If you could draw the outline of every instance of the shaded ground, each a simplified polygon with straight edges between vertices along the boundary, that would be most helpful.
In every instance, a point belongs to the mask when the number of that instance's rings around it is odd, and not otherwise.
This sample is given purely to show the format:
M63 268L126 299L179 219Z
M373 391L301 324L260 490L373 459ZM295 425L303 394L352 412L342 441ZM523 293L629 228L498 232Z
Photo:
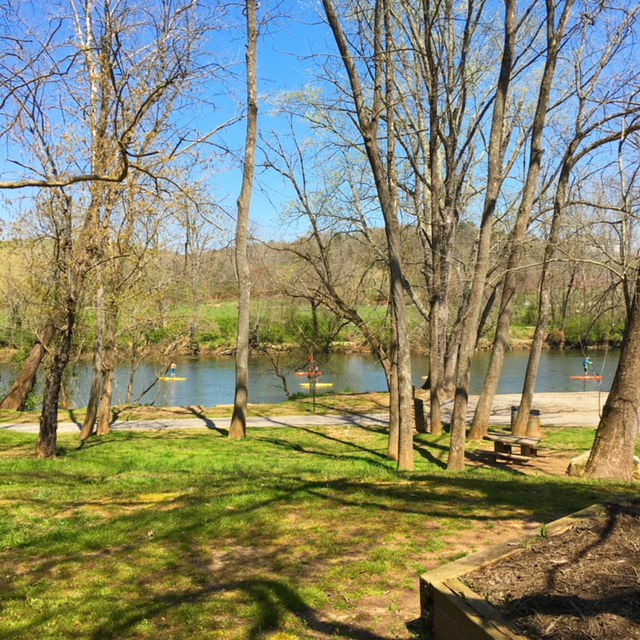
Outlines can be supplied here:
M515 557L494 564L467 577L469 586L499 608L506 618L516 624L527 637L539 639L569 640L600 639L640 640L640 500L622 505L612 504L606 505L606 515L600 520L578 526L558 536L542 537Z
M421 629L415 621L419 612L416 574L491 544L498 544L539 530L542 523L524 520L515 513L513 519L500 519L499 526L490 518L469 529L463 528L447 539L445 552L435 544L410 547L415 537L407 534L396 543L406 543L413 565L398 569L393 584L384 584L384 589L376 589L359 599L344 590L338 591L322 610L322 620L304 614L308 629L303 636L282 634L266 635L270 640L315 639L337 637L361 640L381 640L421 638ZM386 395L370 394L364 397L353 394L345 411L344 400L328 396L318 400L318 416L301 416L301 403L293 403L271 407L251 407L252 419L270 418L261 422L262 426L285 426L300 418L308 428L317 421L335 426L337 419L326 421L326 415L337 411L357 424L361 422L359 412L371 412L374 427L378 426L378 412L385 409ZM136 407L124 410L117 416L116 429L133 430L141 426L139 421L146 420L155 423L148 427L155 430L177 428L205 428L224 432L229 407L218 407L214 410L201 407L155 409L151 407ZM598 419L598 410L604 400L598 394L540 394L536 407L541 408L543 427L551 425L567 425L594 426ZM271 560L269 547L262 556L259 552L248 564L242 549L224 552L222 559L214 548L202 563L211 571L211 584L224 584L230 572L240 585L250 584L256 566L277 564L285 554L286 540ZM563 475L570 460L552 452L529 465L508 465L512 473ZM492 416L492 424L508 424L511 404L517 404L516 396L498 396ZM323 436L333 439L344 436L344 428L333 429L323 425ZM346 558L340 556L340 563L357 568L364 560L355 554ZM633 638L637 636L602 633L592 636L600 638ZM471 464L485 465L487 461L470 453L468 457ZM441 513L439 520L445 527L452 523L446 513ZM327 571L326 563L318 563L318 571ZM316 571L311 571L311 585L316 579ZM547 637L557 637L552 626ZM355 519L352 526L361 529L361 523ZM281 574L276 572L268 578L279 579ZM377 579L374 575L367 581L374 584ZM76 432L78 427L75 421L71 426ZM358 600L357 608L352 602Z
M475 450L466 452L465 457L469 466L483 466L497 468L508 469L515 473L527 475L542 475L565 476L568 467L572 460L573 456L564 451L549 449L543 452L528 464L514 463L502 461L493 461L485 454L493 450L490 442L482 441Z

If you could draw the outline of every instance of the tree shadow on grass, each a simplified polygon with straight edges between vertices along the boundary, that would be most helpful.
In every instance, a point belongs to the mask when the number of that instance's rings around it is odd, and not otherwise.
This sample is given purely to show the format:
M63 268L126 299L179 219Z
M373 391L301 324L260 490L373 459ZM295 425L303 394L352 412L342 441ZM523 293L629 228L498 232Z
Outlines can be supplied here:
M386 465L383 461L386 457L378 452L362 447L354 447L364 454L368 454L379 459L377 459L363 455L363 457L353 453L336 454L335 452L325 452L283 439L274 438L261 438L261 442L266 442L277 447L295 452L328 459L329 460L344 459L353 461L357 460L362 462L388 470L392 470L391 461ZM328 438L349 446L350 443L342 441L338 439ZM315 435L322 435L310 430L308 431Z
M354 420L354 423L357 423L357 419L366 418L378 422L382 425L388 425L388 419L377 418L376 416L368 412L364 412L341 407L339 416L352 416ZM323 409L330 411L336 411L336 407L330 404L325 404L317 400L316 403L316 408ZM382 413L388 413L389 409L388 405L385 405L375 402L380 408ZM323 414L329 416L333 414Z
M311 434L323 439L343 445L347 446L356 450L369 453L379 458L386 459L386 455L382 454L377 450L363 446L349 440L339 438L329 434L325 431L321 429L316 430L309 427L296 427L297 430ZM374 428L362 427L359 425L355 425L363 430L381 434L382 429Z
M231 592L241 592L253 605L255 612L249 622L245 637L249 640L257 640L265 637L265 632L278 630L283 626L285 615L292 614L298 617L308 629L318 633L354 640L391 640L391 636L383 636L368 630L343 622L330 622L325 620L312 608L308 606L298 592L283 580L256 578L207 585L199 589L186 591L176 594L160 595L152 599L148 603L139 605L125 613L121 611L114 614L113 618L102 624L90 635L91 640L114 640L126 637L129 632L142 622L157 619L170 614L172 610L186 605L191 606L206 602L210 598L224 594L227 598ZM235 623L236 627L243 622L238 619Z
M235 620L225 619L225 623L246 629L243 637L249 640L258 640L265 637L266 632L287 629L287 619L294 615L300 620L304 628L327 637L339 637L352 640L391 640L392 636L386 636L347 622L330 621L306 602L295 585L296 578L281 577L277 579L259 574L265 571L270 571L269 566L277 566L280 562L278 550L270 549L267 543L267 551L247 556L242 553L219 564L213 563L211 556L198 545L189 546L184 559L196 576L201 586L188 588L177 593L157 594L141 603L126 606L126 611L114 612L110 619L96 628L90 636L91 640L114 640L124 637L141 622L164 618L183 606L211 605L215 607L220 601L220 595L231 602L246 603L247 611L243 614L242 608L236 609ZM227 578L230 574L236 576L232 581ZM203 617L211 615L203 611Z
M228 429L219 428L214 421L205 415L200 407L193 406L189 406L185 409L198 418L203 421L207 429L215 431L222 436L228 436Z
M283 541L283 531L292 531L297 519L288 524L286 506L295 514L298 505L337 504L339 517L326 521L338 531L344 518L355 517L365 509L375 509L379 515L368 523L372 541L388 513L406 513L429 519L489 521L495 523L515 517L537 519L547 512L545 494L558 493L558 485L543 478L531 478L519 490L508 476L494 477L418 473L412 482L394 483L341 478L305 480L291 472L265 475L260 486L271 481L274 486L249 501L237 476L213 478L210 474L189 481L189 492L183 489L150 511L143 500L135 512L137 495L112 495L128 507L110 521L109 547L99 548L91 529L105 529L103 521L79 528L61 526L19 546L17 558L29 550L29 583L44 590L54 568L63 569L71 567L81 575L102 561L129 563L133 559L153 558L156 545L168 550L181 546L176 566L140 562L138 574L132 578L140 597L117 599L85 637L97 640L113 640L135 634L137 625L167 616L170 624L179 624L184 615L177 609L197 605L214 607L237 591L240 601L249 601L253 607L239 623L247 625L246 639L259 640L266 630L284 628L292 615L316 634L336 635L353 640L391 640L386 636L347 622L334 622L305 602L294 584L312 584L318 569L333 566L343 552L348 560L350 550L333 547L310 547L312 556L301 563L283 561L298 542L295 535ZM593 503L595 484L564 483L562 509ZM161 580L165 569L184 577L194 575L191 584L177 593L170 587L161 593L145 587L149 580ZM54 615L48 610L33 610L33 617L24 621L22 637L32 637L52 620L44 617ZM223 555L203 551L203 535L215 542L205 548L215 549L216 531L237 531L241 525L243 533L221 539ZM78 512L86 503L86 496L82 501L68 498L60 502L60 510ZM3 596L6 601L22 597L25 586L15 587L9 582ZM71 497L78 480L70 475L64 478ZM203 523L218 522L222 528L203 531ZM225 624L239 624L227 620L234 610L232 602L224 615ZM6 553L3 570L17 563ZM278 506L277 520L266 518ZM66 495L65 486L55 490L56 495ZM256 519L246 518L253 510L258 512ZM62 482L56 469L55 480ZM130 505L121 499L132 498ZM28 481L21 474L20 483Z
M414 439L414 451L422 458L433 464L441 469L446 469L446 462L441 457L437 457L430 449L437 449L441 455L448 451L450 447L431 442L416 442Z
M70 421L76 425L79 429L82 429L83 424L81 420L77 417L75 412L73 408L69 409L68 410L68 415L70 419Z

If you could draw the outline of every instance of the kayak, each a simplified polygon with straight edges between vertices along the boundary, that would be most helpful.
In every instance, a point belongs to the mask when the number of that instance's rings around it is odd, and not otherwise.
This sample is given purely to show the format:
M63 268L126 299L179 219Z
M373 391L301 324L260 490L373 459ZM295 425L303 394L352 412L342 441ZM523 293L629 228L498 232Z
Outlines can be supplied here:
M164 376L166 377L159 377L158 379L161 381L170 382L168 381L174 382L181 381L185 381L188 379L185 377L168 377Z
M603 379L603 375L584 375L580 376L570 376L571 379L580 380L594 380L598 381Z

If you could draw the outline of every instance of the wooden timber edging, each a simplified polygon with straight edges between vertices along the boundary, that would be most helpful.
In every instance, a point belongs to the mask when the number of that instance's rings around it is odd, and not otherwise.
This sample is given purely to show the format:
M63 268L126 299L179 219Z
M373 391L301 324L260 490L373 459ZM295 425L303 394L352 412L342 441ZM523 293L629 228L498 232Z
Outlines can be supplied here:
M491 605L480 595L474 592L462 582L461 578L479 569L516 555L537 537L529 536L525 539L495 546L447 564L426 573L420 577L420 599L422 623L429 638L435 640L527 640L525 636L517 634L496 608ZM551 536L559 535L584 521L594 520L601 517L604 509L602 505L593 505L587 508L557 520L546 526L544 535Z

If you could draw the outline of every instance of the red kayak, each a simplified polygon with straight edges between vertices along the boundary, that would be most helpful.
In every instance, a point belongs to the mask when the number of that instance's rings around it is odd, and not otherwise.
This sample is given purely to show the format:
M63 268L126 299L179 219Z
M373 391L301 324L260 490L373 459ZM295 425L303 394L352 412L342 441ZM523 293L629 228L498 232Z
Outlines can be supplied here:
M603 379L603 375L584 375L580 376L570 376L571 379L580 380L594 380L598 381Z

